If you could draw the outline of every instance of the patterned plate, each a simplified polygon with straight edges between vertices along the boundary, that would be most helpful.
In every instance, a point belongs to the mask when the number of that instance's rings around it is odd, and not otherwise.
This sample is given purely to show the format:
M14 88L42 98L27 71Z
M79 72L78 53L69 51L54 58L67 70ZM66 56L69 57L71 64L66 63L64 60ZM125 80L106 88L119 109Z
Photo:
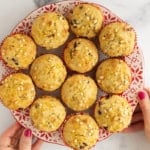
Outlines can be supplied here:
M143 56L137 44L136 43L134 53L124 59L130 67L132 72L132 81L131 85L128 90L123 93L122 96L126 97L129 103L130 103L134 110L137 104L136 97L136 93L139 89L143 88ZM34 19L41 14L45 12L53 11L60 12L65 15L67 15L70 10L75 6L83 2L73 0L69 0L67 1L59 2L54 4L50 4L42 7L34 11L25 18L15 27L11 33L23 33L30 34L31 29L31 25ZM61 137L61 127L58 131L50 133L43 132L39 131L32 126L30 117L29 116L29 109L24 110L12 111L11 111L15 119L23 126L32 130L34 135L43 140L47 142L63 145L65 145ZM102 9L104 16L104 25L105 25L112 22L119 21L124 21L111 12L111 11L100 5L98 6ZM0 57L0 80L4 79L6 76L13 72L13 70L7 67ZM111 135L112 134L104 130L100 130L100 132L99 141L103 140ZM101 92L101 96L106 93Z

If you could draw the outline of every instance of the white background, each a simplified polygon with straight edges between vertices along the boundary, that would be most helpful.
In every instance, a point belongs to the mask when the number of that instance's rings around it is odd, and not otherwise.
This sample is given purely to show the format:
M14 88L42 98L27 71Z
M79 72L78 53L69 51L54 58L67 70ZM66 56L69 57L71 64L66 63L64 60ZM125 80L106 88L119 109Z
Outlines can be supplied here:
M91 2L96 2L101 4L113 11L116 14L126 21L133 25L136 30L138 39L139 46L140 46L142 50L144 55L145 65L145 72L144 76L145 80L145 85L146 87L150 87L150 60L149 62L150 56L150 37L150 0L126 0L122 1L118 0L94 0ZM32 0L0 0L0 41L6 36L8 35L14 26L28 14L36 8L36 6ZM143 150L149 150L150 148L150 144L146 139L143 132L139 133L129 134L120 134L114 135L106 140L102 141L103 142L98 143L94 150ZM13 122L14 122L13 118L8 110L1 105L0 106L0 134ZM69 150L69 148L52 144L46 143L42 145L42 150Z

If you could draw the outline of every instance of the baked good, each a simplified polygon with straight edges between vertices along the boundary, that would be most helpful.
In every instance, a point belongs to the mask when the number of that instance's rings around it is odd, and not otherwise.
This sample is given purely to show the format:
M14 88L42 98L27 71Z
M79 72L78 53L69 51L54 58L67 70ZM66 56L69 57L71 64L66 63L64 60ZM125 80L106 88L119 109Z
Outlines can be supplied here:
M71 70L76 71L80 73L84 73L89 71L93 69L93 68L96 64L98 61L98 51L95 45L92 41L82 38L77 38L75 39L74 39L68 43L64 51L64 59L67 65Z
M136 38L135 32L133 28L129 25L127 23L121 22L116 22L106 25L101 31L99 37L100 47L102 51L106 54L111 57L126 56L132 53L134 49Z
M24 109L28 107L34 101L35 95L35 89L31 79L28 75L21 73L15 73L10 75L3 80L1 85L0 86L0 99L1 99L3 104L8 108L14 110L19 110L17 109L22 108Z
M98 66L98 68L96 74L96 79L99 86L102 90L108 93L112 93L117 94L124 92L130 85L132 78L131 74L131 70L126 63L126 62L121 59L113 58L105 60Z
M64 103L71 109L75 111L82 111L87 109L96 101L97 93L97 88L96 84L92 78L83 75L77 74L68 78L64 83L61 90L61 96Z
M58 56L51 54L46 54L41 56L40 56L37 58L35 60L32 64L30 71L30 73L34 82L35 82L36 86L46 91L53 91L59 88L64 81L66 77L67 74L65 66L64 66L62 61Z
M92 38L96 36L99 32L102 26L103 20L103 15L101 10L99 6L92 4L80 4L76 6L75 6L69 16L69 21L71 29L76 36L81 37L79 36L83 37Z
M125 98L122 97L117 95L114 95L106 97L101 98L101 99L96 105L94 115L97 122L100 128L103 128L111 132L117 132L121 131L126 128L127 128L131 121L132 115L132 108Z
M71 116L65 123L63 129L63 138L65 143L69 146L76 150L88 150L95 145L98 139L99 135L99 130L98 126L95 121L91 116L85 114L81 115L79 114L78 114Z
M49 13L45 13L37 17L33 22L31 32L32 36L37 44L47 49L47 50L51 50L52 49L57 48L65 43L69 36L69 25L66 19L62 14L54 12L47 12Z
M1 48L0 48L2 59L6 62L8 66L15 69L16 70L23 69L27 69L32 62L35 58L36 54L36 46L32 39L28 36L24 34L19 33L17 34L11 35L6 38L2 44Z
M64 120L66 116L66 112L64 107L58 99L50 96L44 96L42 97L37 99L32 105L30 109L30 116L33 123L33 126L38 129L42 131L50 132L53 131L57 130L60 127Z

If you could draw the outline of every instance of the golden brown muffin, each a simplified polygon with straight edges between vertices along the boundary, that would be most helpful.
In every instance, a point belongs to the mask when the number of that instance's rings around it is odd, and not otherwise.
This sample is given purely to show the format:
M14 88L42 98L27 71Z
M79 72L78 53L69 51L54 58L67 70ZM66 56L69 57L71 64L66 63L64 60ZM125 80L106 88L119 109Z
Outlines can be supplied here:
M64 120L66 116L66 112L64 107L59 100L53 97L49 96L44 96L42 97L37 99L32 105L30 111L30 116L33 123L34 127L42 131L50 132L53 131L57 130L60 127Z
M23 69L27 69L32 62L35 58L36 54L36 46L32 39L28 36L24 34L15 34L7 37L2 44L1 49L1 54L3 59L7 64L10 67L15 69L16 70Z
M31 32L32 36L37 44L47 49L47 50L51 50L52 49L57 48L65 43L69 36L69 25L65 17L62 15L58 13L54 12L49 12L41 15L36 18L33 23Z
M106 54L111 57L124 56L126 56L132 53L134 49L136 37L134 29L129 25L125 23L121 22L114 22L116 23L111 23L105 26L100 33L99 38L100 46L102 51Z
M68 44L64 51L64 59L67 65L71 70L76 71L80 73L84 73L90 71L95 66L98 61L98 51L96 47L92 41L85 39L81 38L77 38L75 39L74 39L70 42Z
M111 132L117 132L121 131L126 128L127 128L130 123L132 115L132 109L131 107L125 98L122 97L117 95L113 95L109 97L105 97L100 100L99 103L96 104L95 113L94 112L95 118L100 128L103 128Z
M96 36L100 30L102 26L103 20L103 15L101 10L98 6L91 4L79 4L79 5L74 7L72 11L73 11L69 16L69 20L71 28L71 29L76 35L77 36L85 37L90 38L92 38Z
M97 92L97 88L96 84L92 78L77 74L78 75L74 75L66 80L62 87L61 92L62 99L65 104L70 108L75 111L80 111L88 109L96 100Z
M22 73L14 73L7 77L2 81L2 85L0 85L0 99L1 99L3 104L8 108L14 110L18 110L16 109L22 108L24 109L28 107L33 101L35 97L35 89L31 79L29 76Z
M46 54L36 58L36 59L33 63L31 67L30 73L32 77L32 78L37 86L38 87L46 91L53 91L59 88L64 81L66 77L67 74L66 69L61 59L55 55L51 54Z
M96 74L96 79L99 86L102 90L108 93L112 93L116 94L124 92L130 85L132 79L131 75L131 71L127 64L123 61L124 60L113 58L115 59L108 59L102 62L98 67Z
M63 130L63 138L65 143L69 146L76 150L88 150L95 145L98 139L99 135L99 130L98 126L93 118L88 115L82 115L76 114L78 115L71 116L65 123Z

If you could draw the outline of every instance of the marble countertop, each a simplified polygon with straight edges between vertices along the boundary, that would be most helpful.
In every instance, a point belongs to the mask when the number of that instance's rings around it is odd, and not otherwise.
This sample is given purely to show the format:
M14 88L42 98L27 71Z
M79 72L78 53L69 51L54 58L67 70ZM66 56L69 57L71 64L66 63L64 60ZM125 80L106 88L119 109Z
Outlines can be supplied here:
M137 33L138 40L138 44L141 48L143 52L145 63L144 75L145 81L145 85L146 87L150 87L150 68L149 70L150 62L149 60L150 54L149 38L150 34L150 0L126 0L122 1L118 0L91 0L92 2L96 2L108 8L113 12L118 15L124 20L131 24L135 29ZM0 41L6 36L10 33L11 29L30 12L36 8L37 8L35 1L37 2L44 3L49 0L0 0L0 11L1 9L0 18ZM150 144L145 137L143 132L138 132L140 133L128 134L116 134L107 139L103 141L98 143L95 148L92 149L96 150L140 150L144 149L145 150L149 150L150 148ZM0 135L14 120L9 111L1 105L0 106ZM42 150L69 150L69 148L52 144L47 143L43 143Z

